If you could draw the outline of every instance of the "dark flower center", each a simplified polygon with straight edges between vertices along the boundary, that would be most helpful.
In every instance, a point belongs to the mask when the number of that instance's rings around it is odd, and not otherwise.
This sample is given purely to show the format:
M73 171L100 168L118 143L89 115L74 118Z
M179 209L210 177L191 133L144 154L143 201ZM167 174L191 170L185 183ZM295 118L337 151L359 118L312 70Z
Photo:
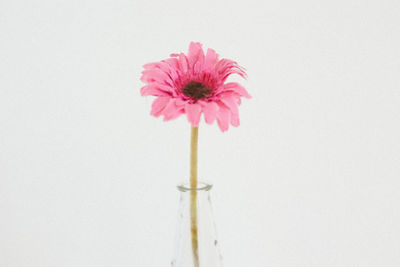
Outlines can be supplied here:
M212 90L208 88L203 84L199 82L191 81L183 88L183 94L189 97L196 98L194 99L199 99L207 97L209 97Z

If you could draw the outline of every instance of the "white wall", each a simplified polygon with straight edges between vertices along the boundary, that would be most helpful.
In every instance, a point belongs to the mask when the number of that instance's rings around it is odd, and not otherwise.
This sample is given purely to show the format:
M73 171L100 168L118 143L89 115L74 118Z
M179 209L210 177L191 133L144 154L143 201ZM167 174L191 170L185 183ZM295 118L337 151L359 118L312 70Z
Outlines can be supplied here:
M172 52L186 51L190 40L198 41L217 50L223 57L235 59L248 69L249 78L245 84L254 99L244 101L240 109L242 125L222 134L216 125L200 125L200 176L214 183L213 196L221 247L227 267L304 266L400 266L400 142L400 2L395 0L283 1L161 1L95 0L53 1L1 0L0 8L0 267L64 267L130 266L145 267L168 266L171 258L178 200L176 183L188 179L189 125L184 117L167 124L149 115L152 98L142 98L139 93L142 64L166 58Z

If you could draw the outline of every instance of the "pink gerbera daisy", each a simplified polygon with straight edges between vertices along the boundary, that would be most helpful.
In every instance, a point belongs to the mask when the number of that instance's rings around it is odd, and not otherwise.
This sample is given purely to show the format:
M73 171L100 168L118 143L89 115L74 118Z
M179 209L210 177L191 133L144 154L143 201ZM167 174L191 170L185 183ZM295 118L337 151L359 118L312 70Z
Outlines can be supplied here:
M246 79L246 74L243 68L234 61L227 59L218 59L218 54L212 49L208 49L205 55L201 44L196 42L191 42L187 57L184 53L176 54L171 54L170 58L157 62L145 64L141 79L146 85L141 88L141 96L153 95L157 97L152 104L151 115L158 117L163 114L165 121L172 120L178 117L182 114L187 114L188 120L194 128L199 125L202 112L206 123L212 124L216 119L221 131L226 131L229 127L229 123L233 126L239 126L239 118L238 107L241 102L241 97L251 98L244 87L238 83L234 82L225 83L228 76L236 73Z

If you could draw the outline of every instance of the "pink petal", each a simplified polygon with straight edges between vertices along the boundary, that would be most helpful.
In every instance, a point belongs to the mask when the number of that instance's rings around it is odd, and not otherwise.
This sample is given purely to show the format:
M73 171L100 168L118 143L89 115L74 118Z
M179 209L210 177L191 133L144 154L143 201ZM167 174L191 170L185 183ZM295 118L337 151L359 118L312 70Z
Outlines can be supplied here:
M198 126L200 121L201 113L201 106L198 104L193 104L188 103L185 105L185 109L187 114L188 121L193 125L191 126Z
M158 67L160 63L161 62L150 62L152 63L148 63L144 65L143 66L144 69L153 69Z
M175 110L172 114L171 113L169 117L165 117L165 115L163 120L166 121L172 120L177 118L181 115L185 113L184 110L185 109L179 109Z
M220 79L224 81L230 74L234 74L234 73L238 74L244 78L246 78L246 74L243 68L238 65L235 61L227 59L222 59L218 61L218 62L215 66L214 70L216 73L220 78Z
M169 59L165 59L164 61L173 68L175 69L179 69L179 62L177 58L167 58Z
M204 54L201 43L195 42L191 42L189 46L188 56L187 56L189 64L192 68L193 68L196 63L201 62L199 63L201 66L204 60Z
M186 73L188 69L188 64L187 59L185 55L186 54L181 53L179 56L179 62L180 68L183 73Z
M230 112L228 108L222 103L218 103L219 107L219 109L217 112L217 122L222 132L227 131L229 127L230 119Z
M202 69L202 63L199 61L195 63L193 67L193 73L196 74L200 73Z
M204 104L203 110L204 116L206 123L211 124L213 123L216 118L216 116L218 109L218 105L214 102L209 102Z
M226 94L228 95L223 95L220 100L229 108L230 112L230 122L232 125L232 126L236 127L240 125L239 115L238 104L239 106L240 97L232 94Z
M223 92L227 92L229 91L234 92L240 95L241 96L248 98L252 98L251 97L248 93L246 89L238 83L234 82L230 82L232 83L228 83L224 84L223 88Z
M162 113L164 115L164 119L162 120L167 121L172 120L178 117L182 114L183 114L183 108L176 106L176 99L171 99L165 108Z
M156 81L160 83L163 83L171 85L173 84L170 76L166 73L160 69L147 69L143 71L142 74L141 80L148 83Z
M231 112L231 119L230 121L232 126L237 127L240 125L239 115L238 113L236 114Z
M148 84L156 87L160 89L161 90L171 93L175 93L176 91L175 87L170 85L168 85L161 83L156 82Z
M222 96L220 100L230 109L231 113L237 114L239 113L238 109L238 105L237 102L236 97L235 97L231 95Z
M175 68L171 66L164 60L160 62L159 69L163 71L165 74L169 76L169 75Z
M146 96L150 95L155 96L170 96L171 94L170 92L163 90L155 85L151 84L150 85L144 86L142 87L140 91L142 96Z
M218 55L214 50L209 48L207 51L205 59L205 65L204 67L208 70L209 70L214 66L218 59Z
M179 107L184 107L188 101L186 100L182 100L184 99L177 98L176 101L176 105Z
M152 104L151 115L156 116L154 117L159 117L166 106L169 103L170 97L158 97L158 98L154 100Z
M175 58L170 58L163 61L166 62L169 66L169 73L173 81L177 80L179 76L179 60Z

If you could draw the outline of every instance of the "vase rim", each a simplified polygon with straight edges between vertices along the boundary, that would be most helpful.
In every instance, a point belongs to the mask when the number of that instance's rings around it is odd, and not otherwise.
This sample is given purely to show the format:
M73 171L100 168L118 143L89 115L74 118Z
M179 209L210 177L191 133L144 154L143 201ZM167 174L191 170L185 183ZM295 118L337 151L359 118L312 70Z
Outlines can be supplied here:
M184 182L177 185L178 190L182 192L193 191L210 191L213 186L211 183L203 181L198 181L197 186L198 187L191 187L189 183L188 182Z

